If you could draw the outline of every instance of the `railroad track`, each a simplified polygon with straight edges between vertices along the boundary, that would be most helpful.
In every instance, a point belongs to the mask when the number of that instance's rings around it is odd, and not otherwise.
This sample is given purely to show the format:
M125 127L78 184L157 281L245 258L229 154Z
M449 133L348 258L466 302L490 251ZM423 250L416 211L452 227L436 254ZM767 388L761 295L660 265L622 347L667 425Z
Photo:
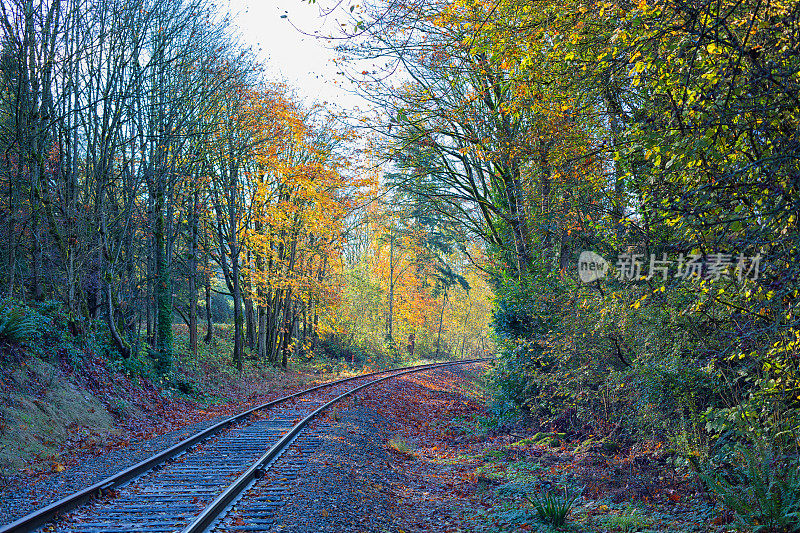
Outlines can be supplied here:
M320 442L310 435L301 435L301 430L325 409L361 389L399 375L455 365L479 362L487 359L475 359L402 368L361 375L320 385L255 407L223 421L142 462L0 528L0 533L30 532L38 530L77 533L181 532L194 533L209 531L264 531L270 530L281 487L258 483L275 464L282 482L294 477L303 456L312 453ZM294 455L276 465L277 459L296 441ZM227 518L227 511L244 493L243 503Z

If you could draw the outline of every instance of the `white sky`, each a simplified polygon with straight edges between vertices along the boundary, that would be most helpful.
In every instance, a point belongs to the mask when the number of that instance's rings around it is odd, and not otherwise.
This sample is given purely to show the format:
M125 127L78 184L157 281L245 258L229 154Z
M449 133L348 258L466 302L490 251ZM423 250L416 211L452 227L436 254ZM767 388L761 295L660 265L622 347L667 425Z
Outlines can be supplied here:
M296 90L298 95L306 99L308 103L317 102L349 109L359 106L365 108L365 101L343 89L348 83L343 76L336 75L337 69L333 62L336 53L328 48L328 41L303 34L294 27L312 35L316 32L320 35L335 33L336 27L346 17L340 16L338 21L332 16L321 18L319 4L332 5L336 0L318 0L317 4L309 4L307 0L218 0L220 8L231 12L234 25L238 28L243 43L251 45L267 68L267 76L278 81L284 81ZM346 0L342 4L350 5Z

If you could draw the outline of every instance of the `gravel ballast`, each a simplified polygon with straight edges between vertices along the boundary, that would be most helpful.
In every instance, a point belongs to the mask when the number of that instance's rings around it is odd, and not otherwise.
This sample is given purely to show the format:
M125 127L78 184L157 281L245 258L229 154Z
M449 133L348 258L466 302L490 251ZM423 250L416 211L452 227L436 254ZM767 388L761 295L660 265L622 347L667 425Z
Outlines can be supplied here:
M321 442L315 453L307 457L307 463L289 487L284 498L285 504L277 511L274 531L298 533L319 532L370 532L463 531L460 517L469 503L452 494L452 483L438 479L443 473L446 478L449 466L430 469L429 464L421 465L419 458L395 451L387 442L397 436L399 428L412 422L404 410L405 402L411 397L424 404L431 389L426 389L427 375L467 378L459 369L446 369L397 378L363 391L325 415L312 431ZM464 403L464 397L457 391L443 391L439 388L435 393L440 399L443 394L453 403ZM412 448L417 444L408 439Z
M391 495L393 487L402 483L403 475L391 467L394 460L385 445L387 420L373 410L359 405L357 401L340 406L335 418L329 415L312 430L321 442L315 453L307 458L307 463L287 492L284 506L277 511L275 531L306 533L313 531L327 533L373 531L399 531L399 512L395 500Z

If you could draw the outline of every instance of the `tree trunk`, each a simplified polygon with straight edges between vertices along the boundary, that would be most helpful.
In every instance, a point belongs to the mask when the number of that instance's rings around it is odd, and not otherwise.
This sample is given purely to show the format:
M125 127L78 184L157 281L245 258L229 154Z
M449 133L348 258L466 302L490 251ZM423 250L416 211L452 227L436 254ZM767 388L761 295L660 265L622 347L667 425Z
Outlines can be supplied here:
M146 309L146 333L147 343L151 350L156 350L156 330L157 326L156 303L156 295L155 278L156 274L155 263L155 242L154 237L151 233L148 240L147 269L147 286ZM154 210L154 194L148 195L148 221L151 228L155 227Z
M509 207L510 225L513 233L517 264L518 275L523 276L528 273L531 262L530 246L528 242L527 219L522 199L523 194L519 172L516 163L511 163L503 171L505 197Z
M115 313L113 302L113 296L111 283L110 274L104 277L106 292L106 297L105 299L107 304L106 313L107 324L115 347L124 359L128 359L131 354L131 350L130 346L120 335L116 324Z
M197 258L198 238L198 215L199 203L197 190L195 191L192 200L192 210L190 224L189 255L188 259L189 267L189 287L188 289L190 301L189 316L189 333L190 349L195 356L198 349L198 326L197 322L198 308L197 302L198 292L197 284L198 264Z
M232 280L234 288L233 292L234 306L234 340L233 361L240 372L243 368L243 325L244 320L239 275L239 269L238 258L232 262ZM231 248L236 248L236 245L232 245Z
M275 290L274 294L267 300L270 302L267 314L267 324L266 328L267 340L267 353L270 362L274 364L278 364L278 347L281 313L283 307L281 304L281 290Z
M267 325L266 314L266 307L258 305L258 333L257 352L259 361L266 361L268 356L267 351L267 333L266 329Z
M255 350L256 345L257 331L256 316L253 301L250 297L243 299L245 308L246 328L246 339L248 348L251 352Z
M285 370L288 366L288 358L289 346L291 342L292 332L294 323L294 319L292 311L292 292L291 287L287 290L284 305L284 316L282 336L282 345L281 349L282 355L281 365Z
M197 293L196 280L193 275L189 281L190 302L189 317L189 343L192 354L197 355L198 347L198 316Z
M207 278L205 285L205 302L206 324L206 334L204 337L204 343L208 344L212 341L213 337L213 319L211 311L211 295L210 278Z
M103 209L101 223L101 242L102 250L100 256L101 285L105 288L105 292L104 296L106 304L106 320L113 343L115 347L124 359L130 358L131 353L131 349L127 341L120 336L116 322L112 285L113 275L112 273L113 265L110 261L112 256L108 243L105 212Z
M389 339L393 339L393 307L394 285L394 233L392 232L390 240L390 260L389 293L388 306L389 308L387 326L387 335Z
M308 318L307 307L305 303L301 303L302 327L302 334L300 344L301 355L305 353L305 348L308 334L309 330L308 325Z
M243 315L242 296L240 282L240 275L239 249L237 237L237 207L236 192L238 188L238 168L232 168L230 178L230 188L228 192L230 199L228 203L229 243L231 260L232 294L234 301L234 338L233 361L240 372L243 367L243 326L244 319Z
M43 297L42 278L42 251L41 240L40 217L38 207L31 207L31 231L32 237L31 242L32 246L31 253L32 266L31 295L35 301L41 301ZM38 188L38 175L30 186ZM34 205L38 205L38 203L32 198ZM38 162L34 166L39 167ZM38 174L38 171L33 174Z
M312 344L311 353L315 355L318 349L319 339L318 328L317 330L318 324L318 317L317 306L315 303L314 307L313 318L313 322Z
M9 209L7 230L8 234L8 260L6 270L8 276L7 291L7 297L14 297L16 264L16 216L15 218L16 206L14 200L14 189L13 191L14 180L8 179L8 209ZM17 184L21 176L21 164L18 160L16 167L17 167Z
M284 320L282 344L282 358L281 365L285 370L288 366L288 354L295 323L295 313L293 309L293 293L291 284L286 291L283 315ZM297 255L297 251L298 231L295 229L293 233L291 247L287 272L292 272L295 266Z
M68 253L67 268L68 290L68 302L69 316L70 320L75 320L78 311L77 307L75 289L75 251L73 246L69 245Z
M171 285L170 273L166 260L165 220L164 207L165 194L164 187L164 177L162 172L158 170L155 203L155 225L154 229L155 261L155 273L156 281L155 285L157 317L156 340L156 350L157 354L156 371L163 375L170 371L172 364L172 345L173 341L172 328Z
M437 359L440 355L440 349L441 337L443 322L444 311L447 300L447 290L445 290L443 296L443 300L441 309L440 314L440 320L438 330L437 342L436 347L436 353Z
M204 282L205 294L206 332L203 343L210 344L213 338L213 319L211 311L211 281L209 265L209 253L208 248L206 245L204 254L205 262L205 284ZM204 236L207 235L207 231L204 231ZM206 242L204 237L204 242Z

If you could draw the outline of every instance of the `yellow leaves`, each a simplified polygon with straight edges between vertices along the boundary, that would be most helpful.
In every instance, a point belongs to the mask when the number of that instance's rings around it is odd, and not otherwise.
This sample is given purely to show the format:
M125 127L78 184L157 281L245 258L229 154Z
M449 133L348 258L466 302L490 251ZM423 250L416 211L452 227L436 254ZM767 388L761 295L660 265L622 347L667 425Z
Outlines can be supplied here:
M364 186L365 180L347 181L340 173L348 162L327 147L351 137L352 132L333 127L322 135L320 125L312 123L308 117L314 117L291 99L285 87L276 85L261 89L248 91L245 100L235 112L231 124L225 123L238 137L248 140L237 156L242 169L239 175L240 185L245 198L237 231L246 261L242 268L246 289L256 301L263 303L272 290L292 289L295 298L306 301L313 296L325 313L324 306L337 300L332 286L337 281L332 276L340 262L339 256L350 188ZM219 143L224 146L232 132L220 131Z

